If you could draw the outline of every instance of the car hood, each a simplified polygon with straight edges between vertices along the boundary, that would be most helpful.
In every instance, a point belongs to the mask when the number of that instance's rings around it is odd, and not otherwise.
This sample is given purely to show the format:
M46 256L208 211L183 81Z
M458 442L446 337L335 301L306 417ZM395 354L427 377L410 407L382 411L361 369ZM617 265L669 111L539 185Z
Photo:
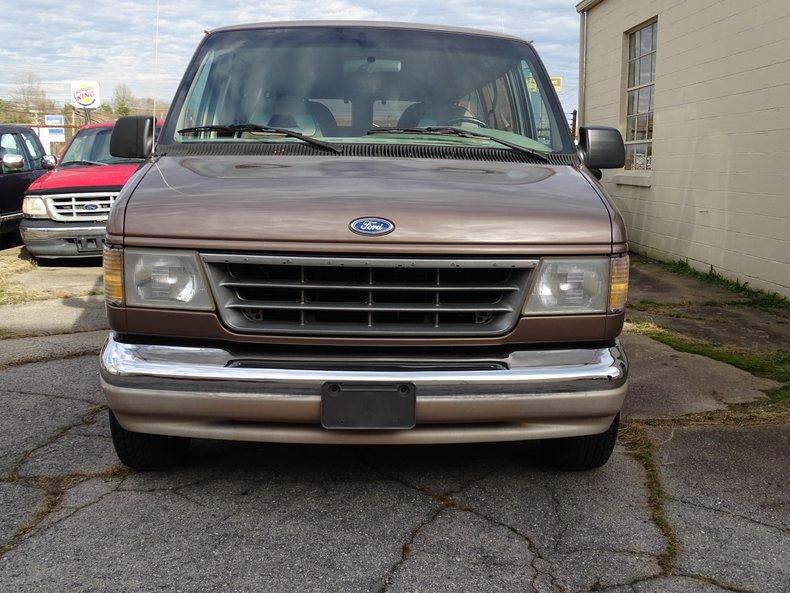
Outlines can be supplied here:
M147 172L127 203L123 233L128 238L166 238L199 245L201 240L226 241L309 242L377 244L589 244L611 245L612 231L609 211L591 183L574 167L456 160L363 158L359 157L202 156L198 157L163 157ZM348 223L360 217L383 217L396 225L394 231L384 236L361 236L351 231ZM118 221L110 226L120 231ZM155 244L147 239L138 244Z
M28 193L43 192L50 192L61 189L68 190L85 190L103 188L117 189L123 186L139 167L140 163L125 163L120 164L101 166L78 166L60 167L47 172L36 180L28 189Z

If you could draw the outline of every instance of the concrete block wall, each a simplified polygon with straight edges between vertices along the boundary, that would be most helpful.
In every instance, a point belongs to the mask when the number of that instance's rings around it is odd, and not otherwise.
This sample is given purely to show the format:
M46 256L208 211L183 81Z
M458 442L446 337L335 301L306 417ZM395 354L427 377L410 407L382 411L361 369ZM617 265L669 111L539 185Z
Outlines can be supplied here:
M632 249L664 260L685 259L704 272L712 266L723 275L762 289L790 296L790 0L605 0L588 11L585 97L582 109L585 123L616 126L625 131L624 68L627 40L626 33L657 16L658 33L652 173L607 170L603 181L627 221Z

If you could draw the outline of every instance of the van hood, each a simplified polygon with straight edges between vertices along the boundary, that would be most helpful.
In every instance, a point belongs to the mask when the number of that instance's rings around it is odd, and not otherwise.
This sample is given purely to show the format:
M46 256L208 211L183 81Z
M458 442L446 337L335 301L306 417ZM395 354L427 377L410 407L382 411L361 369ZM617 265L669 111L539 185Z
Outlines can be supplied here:
M27 193L46 192L51 193L58 190L120 189L139 167L141 163L122 163L124 164L58 167L46 173L40 177L28 188Z
M133 237L145 238L140 244L156 244L149 238L165 238L199 246L201 240L216 246L218 241L355 243L372 247L376 244L536 245L559 244L612 245L612 225L608 208L590 182L574 167L454 160L345 157L221 156L163 157L147 172L127 203L123 235L134 244ZM361 217L380 217L392 222L395 228L387 235L362 237L349 229L350 222ZM111 221L111 232L120 232L120 220Z

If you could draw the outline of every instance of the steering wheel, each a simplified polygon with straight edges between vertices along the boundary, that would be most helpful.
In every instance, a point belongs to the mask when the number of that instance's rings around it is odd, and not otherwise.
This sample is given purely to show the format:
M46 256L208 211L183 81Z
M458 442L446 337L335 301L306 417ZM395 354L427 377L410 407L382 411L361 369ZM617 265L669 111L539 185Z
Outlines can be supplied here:
M451 126L457 123L471 123L476 125L482 128L490 128L485 122L480 119L474 117L468 116L459 116L446 121L441 124L442 125Z

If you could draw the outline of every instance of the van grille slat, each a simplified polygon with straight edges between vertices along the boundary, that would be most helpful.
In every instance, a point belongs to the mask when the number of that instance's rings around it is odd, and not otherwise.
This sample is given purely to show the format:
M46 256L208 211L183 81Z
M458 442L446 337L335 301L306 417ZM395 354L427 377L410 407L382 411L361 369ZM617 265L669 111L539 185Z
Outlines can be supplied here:
M220 254L201 254L223 321L232 330L248 333L275 333L327 335L436 335L494 335L509 331L515 324L522 306L530 272L538 260L509 258L432 258L313 256L279 256Z
M496 305L454 305L438 304L434 306L429 306L413 304L393 304L357 303L341 302L337 303L315 302L292 302L242 300L238 302L228 303L225 307L235 309L255 309L321 311L388 312L449 312L456 313L480 311L485 312L512 312L512 307L506 304Z
M468 284L441 285L433 284L375 284L361 285L334 283L325 283L315 282L309 283L281 281L266 281L242 279L223 280L220 286L234 288L288 288L311 289L356 290L366 291L391 290L395 291L428 290L441 292L448 291L484 291L491 290L491 287ZM519 291L520 287L515 284L503 284L496 290L507 291Z

